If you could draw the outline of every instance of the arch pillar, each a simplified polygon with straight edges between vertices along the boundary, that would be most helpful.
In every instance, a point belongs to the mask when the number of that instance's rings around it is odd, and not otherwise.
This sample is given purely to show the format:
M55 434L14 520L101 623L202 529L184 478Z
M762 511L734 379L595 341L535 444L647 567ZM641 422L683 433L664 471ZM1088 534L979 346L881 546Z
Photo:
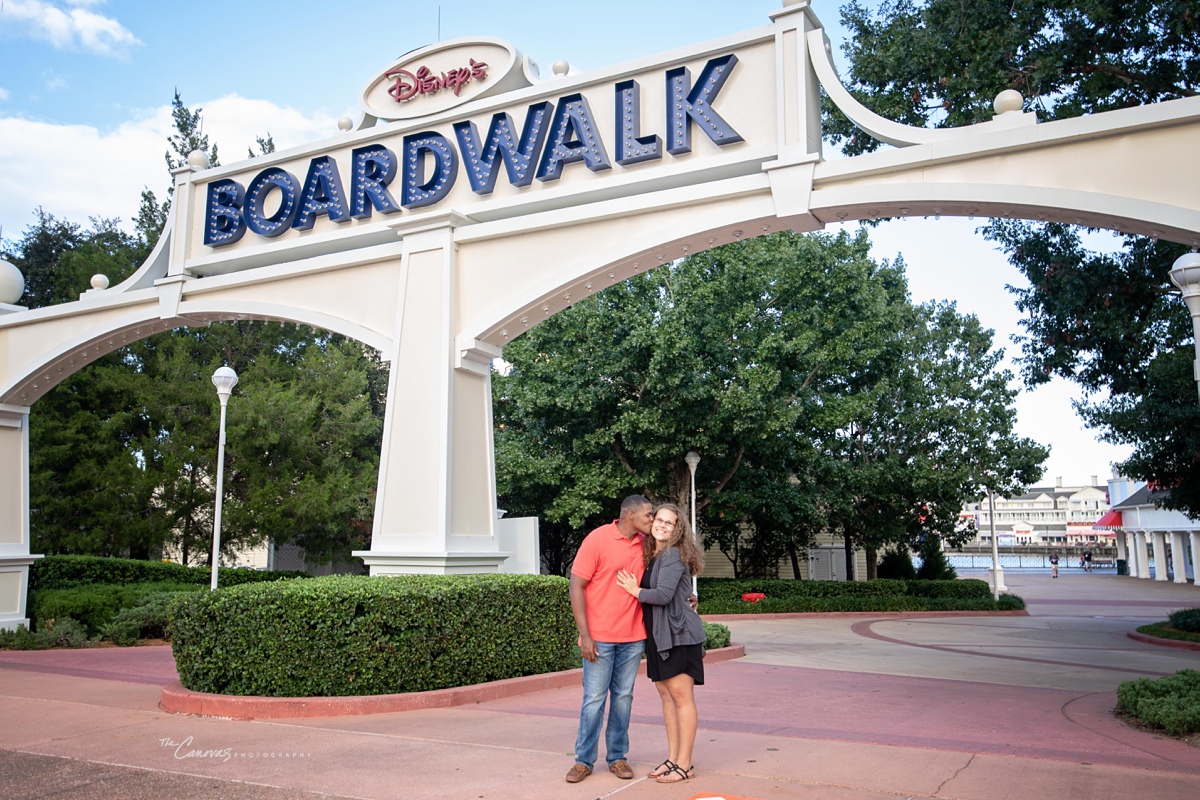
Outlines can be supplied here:
M1174 583L1186 584L1189 561L1188 547L1185 533L1181 531L1171 531L1170 536L1170 541L1174 571Z
M0 628L14 629L19 625L29 626L26 602L30 564L39 556L30 555L29 511L29 407L4 404L0 404Z
M511 553L500 551L495 534L495 495L490 376L491 360L501 355L499 349L478 341L456 342L457 262L454 229L463 219L452 212L418 223L399 223L393 227L403 238L395 329L371 549L353 553L363 558L372 575L495 572Z
M1155 565L1154 580L1166 582L1168 579L1166 537L1164 531L1153 531L1145 534L1152 538L1154 561Z

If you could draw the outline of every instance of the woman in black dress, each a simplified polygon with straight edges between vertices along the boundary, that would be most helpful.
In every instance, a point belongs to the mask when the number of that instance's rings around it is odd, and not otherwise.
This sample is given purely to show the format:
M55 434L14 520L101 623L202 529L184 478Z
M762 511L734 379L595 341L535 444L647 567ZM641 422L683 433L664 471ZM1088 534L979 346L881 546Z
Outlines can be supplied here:
M663 783L677 782L693 777L692 755L698 724L693 688L704 683L703 664L705 633L700 618L689 602L692 593L691 576L698 574L703 566L703 555L678 507L666 503L657 510L652 528L653 546L649 540L644 545L645 571L641 582L631 573L622 570L617 576L618 583L642 603L646 630L647 675L653 681L662 701L669 752L668 758L648 775Z

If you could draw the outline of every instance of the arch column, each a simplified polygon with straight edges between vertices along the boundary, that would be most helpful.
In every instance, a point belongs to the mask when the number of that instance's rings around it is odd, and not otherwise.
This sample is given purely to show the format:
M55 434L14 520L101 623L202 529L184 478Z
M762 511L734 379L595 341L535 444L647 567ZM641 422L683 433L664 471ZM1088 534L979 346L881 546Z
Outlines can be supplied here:
M511 553L500 552L495 535L495 485L491 408L490 363L500 350L478 342L456 342L457 270L454 230L458 218L453 212L416 225L400 223L394 227L404 240L399 282L399 293L371 548L357 553L369 567L372 575L494 572Z
M1188 547L1185 534L1179 531L1170 532L1172 559L1174 570L1174 583L1186 584L1189 561Z
M1131 560L1128 554L1128 549L1126 543L1126 532L1118 529L1114 538L1116 549L1116 559L1126 561L1127 574L1133 574Z
M1134 531L1135 548L1138 565L1138 570L1137 577L1143 579L1150 579L1149 562L1149 556L1147 538L1147 531Z
M1152 537L1155 566L1154 580L1158 581L1168 581L1166 539L1165 532L1161 531L1154 531L1147 534Z
M0 404L0 627L14 629L19 625L29 626L26 607L29 567L38 556L30 555L29 513L29 407Z

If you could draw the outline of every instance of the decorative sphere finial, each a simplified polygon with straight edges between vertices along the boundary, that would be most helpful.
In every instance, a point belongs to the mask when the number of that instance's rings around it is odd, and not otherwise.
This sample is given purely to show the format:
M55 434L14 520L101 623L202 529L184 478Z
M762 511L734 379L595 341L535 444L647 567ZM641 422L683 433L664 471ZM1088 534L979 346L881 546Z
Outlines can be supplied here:
M337 123L339 130L346 132L351 130L354 124L352 118L348 116L344 116L339 119Z
M5 260L0 260L0 304L15 304L24 293L25 287L24 277L16 266Z
M567 60L562 59L554 61L551 67L553 74L557 76L566 76L571 68Z
M109 279L104 274L96 274L91 277L90 284L94 290L103 290L108 288L110 284Z
M196 170L203 170L209 168L210 163L208 154L203 150L198 149L192 151L187 157L187 164Z
M993 106L997 114L1003 114L1011 112L1020 112L1023 108L1023 103L1024 99L1020 92L1012 89L1007 89L1000 92L996 97L994 101Z

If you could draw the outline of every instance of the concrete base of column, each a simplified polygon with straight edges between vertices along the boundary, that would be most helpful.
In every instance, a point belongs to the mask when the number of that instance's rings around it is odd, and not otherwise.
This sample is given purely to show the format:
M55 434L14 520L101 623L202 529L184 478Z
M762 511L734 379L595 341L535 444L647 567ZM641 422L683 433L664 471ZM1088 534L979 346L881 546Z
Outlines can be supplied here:
M454 552L408 553L365 551L355 551L353 555L362 558L372 576L416 574L473 574L498 572L501 564L514 553L494 551L474 553Z

